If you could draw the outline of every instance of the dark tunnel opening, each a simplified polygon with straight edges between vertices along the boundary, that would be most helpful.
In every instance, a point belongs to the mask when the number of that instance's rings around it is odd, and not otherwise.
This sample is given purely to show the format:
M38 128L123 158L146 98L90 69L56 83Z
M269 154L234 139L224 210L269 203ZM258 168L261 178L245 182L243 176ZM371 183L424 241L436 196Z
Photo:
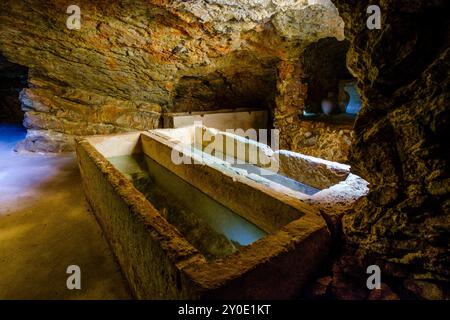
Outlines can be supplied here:
M27 87L28 83L28 68L8 61L3 55L0 55L0 140L2 147L9 149L9 150L15 147L16 142L22 140L25 136L27 130L23 127L24 113L22 110L19 95L23 88Z

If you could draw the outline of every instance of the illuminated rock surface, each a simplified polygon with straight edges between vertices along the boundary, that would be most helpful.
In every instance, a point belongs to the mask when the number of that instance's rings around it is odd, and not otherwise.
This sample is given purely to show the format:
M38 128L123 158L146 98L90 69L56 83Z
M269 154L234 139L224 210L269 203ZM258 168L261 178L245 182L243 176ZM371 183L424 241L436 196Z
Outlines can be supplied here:
M263 0L241 1L117 1L98 3L83 1L76 3L81 9L81 30L66 29L66 1L6 1L0 3L0 50L10 61L29 67L29 88L22 93L21 97L25 113L25 125L30 130L27 140L23 145L27 150L60 151L73 149L73 136L109 133L156 128L162 111L185 111L243 107L272 108L276 92L277 64L280 60L296 59L304 46L323 37L343 38L343 25L335 7L330 3L307 5L306 1L271 1Z

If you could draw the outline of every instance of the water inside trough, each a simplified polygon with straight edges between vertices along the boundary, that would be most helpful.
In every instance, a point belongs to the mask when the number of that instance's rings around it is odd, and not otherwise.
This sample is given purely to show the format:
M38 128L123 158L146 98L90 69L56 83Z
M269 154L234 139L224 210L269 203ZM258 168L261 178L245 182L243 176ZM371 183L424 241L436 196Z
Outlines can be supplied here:
M267 233L210 197L161 165L146 155L140 154L107 158L113 165L133 182L135 186L171 224L177 228L183 236L197 248L207 259L212 260L224 257L236 251L241 247L248 245L265 236Z

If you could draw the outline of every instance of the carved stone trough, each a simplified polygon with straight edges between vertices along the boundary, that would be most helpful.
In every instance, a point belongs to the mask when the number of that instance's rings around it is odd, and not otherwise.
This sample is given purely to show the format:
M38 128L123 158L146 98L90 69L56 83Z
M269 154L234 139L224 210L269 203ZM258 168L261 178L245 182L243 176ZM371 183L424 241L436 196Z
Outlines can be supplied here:
M215 156L202 152L202 147L195 143L195 130L191 127L175 129L163 129L141 132L83 138L77 141L77 154L86 196L135 296L142 299L286 299L294 297L328 256L331 240L330 231L320 206L320 198L329 201L335 196L331 190L338 184L351 191L356 177L351 175L347 166L325 162L308 157L283 151L265 154L279 161L279 173L267 176L258 174L254 169L258 165L234 166ZM181 180L176 184L185 184L189 186L186 192L215 203L219 213L226 209L250 226L250 230L260 230L259 236L241 246L231 254L215 259L207 258L174 223L169 222L157 201L152 201L137 189L130 177L135 167L125 169L113 164L115 159L131 156L146 157L149 168L156 165L164 169L165 182L170 176ZM192 150L197 147L195 152L185 155L192 163L174 163L174 150ZM355 191L348 201L353 201L367 191L363 188ZM305 183L306 189L298 189L295 180ZM195 204L196 198L186 202L187 208ZM319 179L314 179L313 175L318 169L321 173ZM237 235L236 241L246 236L244 231ZM208 215L214 224L215 211ZM169 198L178 196L175 191ZM232 236L235 230L228 230ZM234 218L221 223L226 224Z

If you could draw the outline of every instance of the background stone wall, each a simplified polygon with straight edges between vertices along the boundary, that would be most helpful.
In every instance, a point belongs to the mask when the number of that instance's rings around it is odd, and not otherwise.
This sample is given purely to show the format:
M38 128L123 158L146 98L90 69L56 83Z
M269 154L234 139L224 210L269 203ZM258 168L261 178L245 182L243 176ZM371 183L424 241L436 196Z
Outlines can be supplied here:
M347 129L333 129L327 125L302 123L298 116L303 111L308 92L307 71L300 58L306 47L322 38L334 37L343 41L343 21L329 0L319 1L325 4L307 5L306 1L213 0L209 1L78 1L82 11L82 30L72 31L65 28L67 1L7 0L0 2L0 51L10 61L29 68L29 86L21 95L28 135L24 145L28 150L61 151L71 149L73 136L153 128L158 125L160 114L165 111L190 110L244 106L272 109L275 127L281 129L281 146L333 160L337 150L345 150L352 135ZM387 274L409 281L429 281L435 285L448 284L450 277L450 222L449 109L449 21L446 15L449 10L449 1L393 0L378 1L358 0L334 0L345 23L345 35L350 44L346 63L357 80L364 104L355 125L349 160L353 171L370 182L370 192L343 220L344 239L351 249L352 265L358 267L377 262ZM378 3L382 11L382 30L367 30L367 6ZM333 143L334 137L342 137L342 143Z
M348 41L338 41L334 38L326 38L312 44L306 48L302 55L301 60L305 68L304 80L308 85L308 92L304 110L310 113L322 113L321 106L321 101L325 98L327 98L329 93L333 93L333 102L337 107L339 104L339 81L344 80L354 80L348 69L346 63L346 57L348 49Z
M60 0L45 1L29 0L19 1L7 0L0 3L0 50L8 60L29 67L29 87L21 95L28 135L23 145L27 150L44 151L63 151L73 149L73 137L81 135L102 134L158 127L161 112L171 111L192 111L239 107L273 109L276 94L278 65L280 61L298 58L304 47L320 38L329 37L343 38L343 23L335 7L328 1L309 6L307 1L222 1L174 1L154 0L80 1L76 4L81 8L81 30L66 29L67 2Z

